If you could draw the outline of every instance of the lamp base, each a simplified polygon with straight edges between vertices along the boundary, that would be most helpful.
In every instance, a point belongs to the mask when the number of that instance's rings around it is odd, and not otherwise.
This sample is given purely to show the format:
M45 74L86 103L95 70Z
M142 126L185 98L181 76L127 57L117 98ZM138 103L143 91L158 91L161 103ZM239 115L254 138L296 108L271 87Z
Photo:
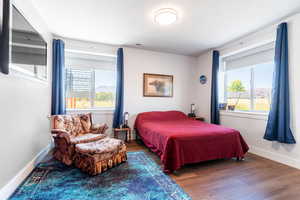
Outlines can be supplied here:
M190 113L189 112L188 117L196 117L195 113Z
M128 128L130 127L126 124L121 125L121 128Z

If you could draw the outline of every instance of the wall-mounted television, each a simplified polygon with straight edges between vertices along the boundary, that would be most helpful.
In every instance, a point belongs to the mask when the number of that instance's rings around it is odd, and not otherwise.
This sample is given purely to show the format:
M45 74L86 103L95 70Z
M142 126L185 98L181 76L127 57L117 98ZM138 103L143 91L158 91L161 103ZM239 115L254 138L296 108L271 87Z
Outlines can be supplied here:
M10 70L14 73L29 77L34 78L41 80L47 80L47 44L43 37L38 33L17 8L13 5L11 9L11 26L10 59Z
M3 18L3 0L0 0L0 35L2 32Z
M9 73L9 42L10 34L9 36L10 30L9 26L10 22L10 0L0 0L0 72L7 74Z
M21 11L16 8L9 0L0 0L1 10L1 20L0 55L0 71L5 74L11 74L20 75L24 77L28 77L41 80L47 80L47 43L34 27L30 23L24 16Z

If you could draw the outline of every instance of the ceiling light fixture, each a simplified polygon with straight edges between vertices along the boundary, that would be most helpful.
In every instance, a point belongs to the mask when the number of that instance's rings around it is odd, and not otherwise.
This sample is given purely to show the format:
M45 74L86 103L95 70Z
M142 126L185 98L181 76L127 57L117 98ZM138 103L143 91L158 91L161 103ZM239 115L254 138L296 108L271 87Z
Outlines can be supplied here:
M177 13L174 9L168 8L164 8L159 10L155 13L154 20L154 21L160 25L168 25L172 24L176 22L178 17L177 18Z

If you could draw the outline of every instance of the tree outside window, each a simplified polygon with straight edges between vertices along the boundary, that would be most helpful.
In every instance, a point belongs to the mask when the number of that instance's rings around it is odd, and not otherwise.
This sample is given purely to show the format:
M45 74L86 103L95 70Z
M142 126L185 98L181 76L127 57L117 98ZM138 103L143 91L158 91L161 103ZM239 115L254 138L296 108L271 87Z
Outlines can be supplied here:
M242 81L238 80L234 80L230 85L228 88L228 91L234 93L236 96L236 101L234 105L234 107L237 107L238 104L241 96L242 94L242 93L246 92L246 90L242 83Z

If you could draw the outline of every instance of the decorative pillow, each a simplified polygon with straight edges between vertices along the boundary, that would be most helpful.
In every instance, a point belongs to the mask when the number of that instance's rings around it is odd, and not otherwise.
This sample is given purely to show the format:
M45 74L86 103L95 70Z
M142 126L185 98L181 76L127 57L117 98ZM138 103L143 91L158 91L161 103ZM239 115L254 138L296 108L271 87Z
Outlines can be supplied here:
M56 115L58 116L54 116L53 121L54 119L54 129L58 129L65 130L64 120L63 116L62 116Z
M73 134L73 126L74 128L72 116L68 115L64 115L63 117L64 123L64 129L71 134Z
M79 136L85 133L85 131L83 129L80 118L78 115L74 115L73 117L72 115L73 121L73 126L72 135L75 136Z
M72 134L73 126L73 121L71 117L70 116L62 115L56 115L56 117L55 115L53 119L54 121L54 129L57 129L64 130L70 134Z
M90 132L92 126L91 121L91 115L89 114L81 114L80 117L80 119L83 129L86 133L89 132Z

